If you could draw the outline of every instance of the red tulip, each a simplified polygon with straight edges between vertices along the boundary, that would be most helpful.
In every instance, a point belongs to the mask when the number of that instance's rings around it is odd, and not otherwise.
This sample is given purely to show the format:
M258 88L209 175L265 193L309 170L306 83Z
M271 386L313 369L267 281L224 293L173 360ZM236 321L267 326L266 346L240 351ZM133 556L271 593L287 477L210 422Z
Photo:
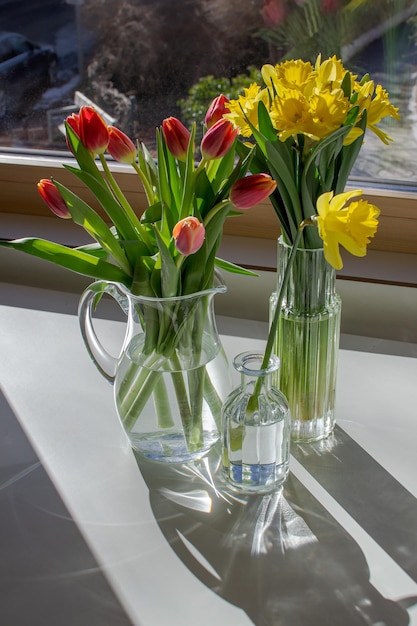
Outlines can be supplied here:
M78 138L80 135L80 117L77 113L72 113L71 115L67 117L65 121L68 126L72 129L77 136ZM66 141L68 149L72 152L72 147L68 139L68 136L66 136Z
M126 134L117 128L112 126L108 126L109 138L108 151L110 154L116 161L127 164L131 164L135 162L136 158L136 146Z
M210 128L203 137L201 144L201 152L204 159L209 160L223 157L229 150L232 146L238 134L238 129L234 129L232 123L228 120L220 119Z
M228 98L222 94L214 99L208 109L205 118L205 124L207 128L211 128L216 122L223 118L224 114L229 112L229 108L227 107L227 103L229 102Z
M107 125L103 119L92 106L84 106L80 108L79 119L79 136L82 143L88 151L94 154L102 154L106 151L109 141L109 133Z
M191 135L190 131L175 117L170 117L163 120L162 125L162 132L168 149L174 157L180 160L185 160L187 153Z
M232 186L230 195L230 199L234 206L241 210L246 210L251 208L268 197L276 188L276 182L272 179L270 175L263 173L257 174L249 175L236 181Z
M265 23L269 27L274 27L282 23L285 19L287 15L287 11L286 6L284 0L266 0L264 5L261 11L261 15Z
M178 222L173 229L173 236L175 240L175 244L177 249L182 255L187 256L193 254L199 250L203 244L205 236L205 226L195 217L186 217Z
M322 0L321 5L322 12L325 14L333 13L337 12L340 8L340 0Z
M73 113L67 117L65 121L72 129L79 138L80 135L80 118L79 114L75 113Z
M42 179L37 186L39 193L44 201L53 213L59 217L64 218L70 218L71 216L67 206L63 198L58 189L53 182L48 179Z

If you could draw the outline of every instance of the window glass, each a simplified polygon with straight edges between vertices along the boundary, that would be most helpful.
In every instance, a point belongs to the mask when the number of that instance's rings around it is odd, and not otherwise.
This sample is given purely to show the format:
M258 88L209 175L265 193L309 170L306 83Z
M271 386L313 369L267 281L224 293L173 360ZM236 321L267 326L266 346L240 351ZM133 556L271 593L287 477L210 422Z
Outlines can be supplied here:
M354 176L374 184L407 186L416 184L417 156L415 145L417 134L417 26L415 0L228 0L17 0L11 1L0 0L0 18L3 30L0 34L0 144L3 148L65 150L62 121L83 103L92 101L127 133L153 147L154 129L167 116L176 115L188 124L195 119L201 122L207 104L221 91L233 97L259 76L258 69L266 62L277 63L287 58L314 60L319 52L325 57L335 54L343 60L347 68L361 75L366 72L389 91L391 102L400 109L401 121L390 120L384 129L395 140L387 148L370 132L355 166Z

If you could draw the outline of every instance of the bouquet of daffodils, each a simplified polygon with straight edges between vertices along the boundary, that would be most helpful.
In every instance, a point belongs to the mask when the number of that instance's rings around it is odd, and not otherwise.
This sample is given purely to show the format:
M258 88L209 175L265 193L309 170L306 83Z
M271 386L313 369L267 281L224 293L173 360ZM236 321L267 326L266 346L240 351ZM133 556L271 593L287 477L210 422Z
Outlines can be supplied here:
M276 66L264 65L261 71L265 85L252 84L239 98L228 103L229 112L225 116L247 141L240 145L240 154L248 154L256 147L250 166L252 172L270 173L278 185L270 198L279 221L284 242L293 246L300 223L316 214L318 198L327 192L336 195L344 191L350 173L363 143L366 130L371 130L386 144L391 140L388 134L376 125L385 117L399 118L398 109L390 103L387 92L367 75L360 80L343 66L342 62L334 57L323 61L319 55L314 66L301 60L286 61ZM342 263L330 236L322 229L323 241L316 229L306 229L300 241L300 247L315 248L324 247L327 260L336 268L340 268ZM353 253L365 254L365 247L360 237ZM330 199L327 195L327 203L321 201L321 206L328 206Z
M345 191L346 183L369 128L387 145L391 139L378 125L381 120L388 117L399 119L398 110L390 102L387 92L367 75L360 79L345 68L335 56L324 60L319 55L314 65L300 60L285 61L277 65L264 65L261 70L264 85L252 84L238 99L228 102L229 111L223 118L232 122L245 141L237 145L242 159L252 153L250 169L253 173L270 173L277 185L270 198L279 221L283 241L291 250L281 282L272 298L270 330L262 367L267 367L273 350L281 357L280 388L288 398L294 421L326 421L333 410L338 339L337 314L327 314L326 305L327 290L319 287L325 283L321 272L304 266L303 255L296 255L297 248L323 249L326 262L321 267L322 273L327 272L328 264L338 270L343 264L339 246L343 247L356 256L364 256L378 225L379 209L361 198L361 190ZM287 284L299 295L297 302L303 302L303 311L292 311L288 301ZM248 406L249 414L256 410L260 382Z

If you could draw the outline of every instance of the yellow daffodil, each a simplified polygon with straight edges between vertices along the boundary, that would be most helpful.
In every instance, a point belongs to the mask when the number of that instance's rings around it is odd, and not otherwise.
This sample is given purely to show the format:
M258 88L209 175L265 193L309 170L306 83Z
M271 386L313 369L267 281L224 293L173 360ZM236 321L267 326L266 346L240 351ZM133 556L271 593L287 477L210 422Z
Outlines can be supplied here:
M353 91L355 95L355 105L359 106L361 111L368 108L375 90L374 80L370 79L362 83L355 81L353 84Z
M262 67L261 71L263 79L268 88L272 89L272 95L275 89L279 94L281 89L296 89L303 91L314 82L313 68L311 63L302 61L300 58L296 60L286 61L278 65L274 66L267 64Z
M231 100L228 104L229 113L226 113L223 117L231 121L235 128L238 128L240 133L244 137L250 137L252 133L249 123L258 129L258 103L262 100L267 107L269 103L269 97L266 89L261 89L257 84L253 83L250 87L244 89L244 95L240 95L237 100Z
M377 85L375 91L375 97L371 100L367 109L367 125L383 142L387 144L392 140L389 135L376 126L384 117L392 117L398 120L400 119L398 108L393 106L390 101L386 90L381 85Z
M285 89L281 96L277 96L272 103L270 113L271 120L275 128L279 129L278 136L281 141L285 141L289 137L299 134L304 134L311 136L311 129L315 126L311 114L309 103L300 91L289 89Z
M316 61L315 67L316 79L316 87L321 90L328 89L340 88L345 75L347 71L344 67L341 60L338 59L334 56L322 62L321 61L321 55L319 55Z
M331 91L323 91L318 93L314 93L310 100L310 107L315 123L315 134L318 139L326 137L334 131L341 127L346 118L349 106L349 103L342 90L339 89Z
M363 194L360 189L335 195L332 191L322 194L317 201L317 208L318 214L315 218L318 226L320 236L323 241L325 257L329 264L338 270L342 268L343 264L339 249L340 245L347 249L353 255L361 257L366 255L366 248L377 229L378 223L379 209L365 200L361 199L352 202L346 206L347 202Z
M376 126L384 117L392 117L398 120L400 119L398 108L393 106L390 101L387 91L380 85L375 86L374 80L367 80L362 84L355 82L353 86L353 91L355 94L355 105L359 106L361 115L365 109L367 112L367 127L371 130L386 144L393 140L386 132Z
M292 136L303 134L316 141L325 138L340 127L346 118L349 103L341 90L327 91L313 94L307 99L302 92L292 89L286 89L272 101L270 116L275 128L279 129L278 136L281 141L285 141Z

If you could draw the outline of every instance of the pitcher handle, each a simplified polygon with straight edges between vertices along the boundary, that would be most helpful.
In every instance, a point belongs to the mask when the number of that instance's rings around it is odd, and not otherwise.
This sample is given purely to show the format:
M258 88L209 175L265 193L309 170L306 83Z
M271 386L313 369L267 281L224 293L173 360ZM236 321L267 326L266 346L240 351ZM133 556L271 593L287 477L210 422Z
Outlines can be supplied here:
M89 355L97 368L104 377L111 382L114 382L119 359L110 354L103 346L97 335L93 324L92 315L94 301L105 293L113 297L127 315L128 309L127 299L118 288L116 284L103 281L97 281L86 288L80 298L78 310L79 321L82 337Z

